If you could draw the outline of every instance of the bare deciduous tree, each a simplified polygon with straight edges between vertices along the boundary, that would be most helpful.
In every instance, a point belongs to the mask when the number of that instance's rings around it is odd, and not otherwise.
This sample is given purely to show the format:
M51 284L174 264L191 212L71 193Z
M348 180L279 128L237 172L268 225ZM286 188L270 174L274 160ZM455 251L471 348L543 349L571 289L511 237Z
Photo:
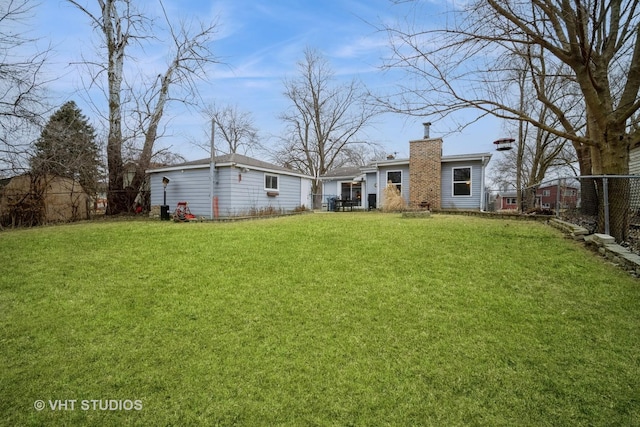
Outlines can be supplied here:
M534 203L531 193L527 194L523 193L523 189L530 188L544 181L548 173L554 172L564 175L573 171L572 166L576 161L576 155L569 142L555 135L533 126L525 122L521 122L513 125L518 128L519 140L518 149L506 152L504 156L493 163L492 171L493 181L501 188L509 188L515 185L518 206L521 206L521 201L526 198L526 207L532 207Z
M191 24L183 23L175 26L165 11L161 0L159 1L171 41L170 58L164 73L152 76L150 83L139 85L146 89L141 92L131 88L131 82L127 83L124 70L127 47L135 42L141 43L145 40L156 37L151 31L152 21L136 10L132 0L96 0L101 11L93 12L75 0L66 0L88 16L104 40L107 55L103 63L97 64L98 70L92 77L92 82L97 81L99 75L106 73L107 86L109 134L107 144L107 162L109 181L107 214L115 214L131 210L135 196L143 183L145 170L149 167L154 154L154 145L159 135L159 127L167 105L171 101L189 102L197 98L196 79L206 79L206 65L216 61L210 49L217 24ZM123 145L125 140L123 133L123 116L129 99L133 100L132 114L138 120L133 125L133 135L142 134L144 142L135 163L135 171L128 190L124 191ZM175 86L183 90L182 97L172 97L169 90ZM124 90L130 91L123 101Z
M32 16L35 3L29 0L8 0L0 2L0 175L7 175L26 168L29 148L33 138L37 137L38 127L42 121L42 116L49 109L45 104L44 83L42 76L42 69L46 62L50 49L38 50L37 40L29 37L27 23Z
M366 102L367 94L363 86L355 80L342 84L334 84L334 74L326 58L315 50L309 48L304 51L304 59L298 63L298 77L284 80L285 94L292 106L280 116L287 127L287 133L275 154L279 162L313 176L312 192L316 195L320 193L320 176L332 168L342 166L345 150L362 143L356 139L378 112ZM322 200L317 196L314 207Z
M258 136L258 131L254 124L254 120L250 112L240 110L237 105L230 105L220 106L212 105L207 108L204 113L208 120L213 123L212 127L215 132L216 150L224 154L238 153L239 154L249 154L254 150L260 148L260 142ZM203 148L210 150L209 146Z
M457 12L452 28L428 29L387 26L395 56L389 66L400 67L410 72L421 85L412 87L404 86L398 95L403 106L399 110L415 114L442 116L462 109L475 108L481 115L489 114L508 119L526 121L546 131L571 141L580 149L589 151L591 174L628 174L629 148L640 142L640 129L632 125L640 107L638 96L640 85L640 0L588 0L571 2L562 0L474 0ZM522 54L528 61L527 69L534 78L537 100L556 116L558 126L551 126L514 107L500 83L505 81L507 70L499 62L503 54ZM565 98L553 98L545 84L549 75L543 73L553 68L567 73L563 85L579 94L587 116L581 119L574 117L575 110L567 109L563 102ZM619 240L624 240L628 232L626 206L618 203L619 208L611 209L611 234ZM609 189L614 198L628 200L628 188L614 186Z
M527 197L527 206L532 208L535 198L531 193L523 195L522 190L538 184L543 181L548 172L553 171L557 172L561 167L568 167L577 160L575 153L568 150L571 146L565 139L523 120L506 122L507 133L518 136L516 150L508 152L493 165L495 180L503 188L515 184L518 206L522 206L523 196ZM581 111L579 97L573 96L566 86L566 76L558 70L540 70L535 74L530 72L529 68L531 52L509 56L505 59L512 62L512 78L506 82L514 88L514 100L517 104L517 109L523 113L552 128L560 126L557 118L546 104L537 102L537 92L547 92L546 96L559 105L563 105L565 110L576 110L575 116L579 118ZM537 80L538 75L545 75L544 80ZM546 66L545 61L540 61L540 66Z
M100 10L94 13L75 0L66 0L90 18L92 24L103 37L107 53L106 63L98 64L98 70L96 75L92 76L93 81L98 80L99 75L106 73L107 81L108 116L107 161L108 180L107 199L107 214L114 214L125 212L129 209L127 199L124 194L124 170L122 156L123 133L122 129L123 117L122 92L124 77L124 61L127 46L138 39L140 30L148 24L148 20L133 8L130 0L97 0Z
M383 148L383 147L376 143L372 142L365 142L359 143L355 142L344 149L339 163L346 166L365 166L376 160L384 160L388 155Z
M167 26L171 37L172 48L172 56L164 73L155 79L151 89L143 95L149 100L143 104L147 107L143 111L141 125L144 135L144 142L140 157L136 164L136 172L130 185L136 192L141 186L145 177L145 171L149 168L153 154L153 148L158 135L158 128L168 102L172 101L185 102L189 100L198 98L198 94L196 80L206 80L207 74L207 65L217 62L210 47L217 30L217 23L180 23L178 28L174 27L161 1L160 1ZM170 88L177 86L181 87L185 92L181 98L170 97Z

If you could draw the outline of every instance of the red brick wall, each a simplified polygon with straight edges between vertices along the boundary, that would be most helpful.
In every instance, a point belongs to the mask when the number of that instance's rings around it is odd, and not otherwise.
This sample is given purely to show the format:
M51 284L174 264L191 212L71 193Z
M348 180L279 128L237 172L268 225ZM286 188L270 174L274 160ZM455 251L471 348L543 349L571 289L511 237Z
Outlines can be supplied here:
M409 184L409 203L410 207L415 208L419 207L423 203L429 203L431 209L440 209L441 205L441 168L442 148L443 142L441 138L434 138L432 139L426 139L410 141Z

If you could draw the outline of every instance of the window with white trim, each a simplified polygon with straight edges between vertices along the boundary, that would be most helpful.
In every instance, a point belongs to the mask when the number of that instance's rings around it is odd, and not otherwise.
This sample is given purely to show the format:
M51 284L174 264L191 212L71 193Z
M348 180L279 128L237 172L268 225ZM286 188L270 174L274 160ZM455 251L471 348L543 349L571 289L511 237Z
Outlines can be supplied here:
M391 183L389 184L395 185L399 193L401 193L402 185L402 171L387 171L387 184Z
M453 168L452 172L453 174L453 196L471 196L471 173L472 167L459 167L457 168Z
M265 174L265 190L270 191L278 191L279 189L279 179L278 175L269 174Z

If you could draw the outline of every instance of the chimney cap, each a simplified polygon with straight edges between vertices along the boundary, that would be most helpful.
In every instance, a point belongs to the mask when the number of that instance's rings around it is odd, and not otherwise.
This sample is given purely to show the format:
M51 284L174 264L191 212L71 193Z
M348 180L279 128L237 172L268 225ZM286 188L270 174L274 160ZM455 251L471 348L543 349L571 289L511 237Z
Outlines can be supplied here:
M424 134L423 138L425 139L429 139L430 137L429 132L431 124L430 122L425 122L423 123L424 129Z

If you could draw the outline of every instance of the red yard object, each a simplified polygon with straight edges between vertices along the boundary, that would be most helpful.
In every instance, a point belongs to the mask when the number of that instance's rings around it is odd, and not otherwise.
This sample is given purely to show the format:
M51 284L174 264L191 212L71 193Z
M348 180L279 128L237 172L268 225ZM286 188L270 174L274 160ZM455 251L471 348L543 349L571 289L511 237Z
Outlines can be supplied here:
M176 209L173 216L174 221L179 222L185 222L195 220L196 216L191 213L188 206L188 202L178 202Z

